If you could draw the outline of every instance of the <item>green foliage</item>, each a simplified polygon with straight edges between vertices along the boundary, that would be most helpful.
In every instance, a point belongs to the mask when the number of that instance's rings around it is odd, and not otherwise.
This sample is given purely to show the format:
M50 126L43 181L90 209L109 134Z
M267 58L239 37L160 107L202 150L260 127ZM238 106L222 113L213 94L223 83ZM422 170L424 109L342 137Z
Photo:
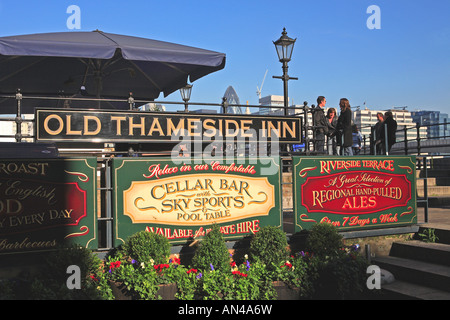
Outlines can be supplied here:
M254 235L250 242L250 253L254 261L258 261L266 265L270 269L278 268L286 259L288 255L288 245L285 233L278 228L273 226L260 227L259 232Z
M130 294L134 299L147 300L152 300L157 299L156 293L158 289L158 281L157 279L158 275L151 267L144 267L136 266L130 263L124 263L119 267L112 269L111 275L110 279L115 281L117 283L123 283L126 287Z
M28 298L40 300L54 300L101 299L104 297L96 290L96 286L91 280L90 275L98 270L101 261L91 250L74 245L70 247L61 247L47 255L43 266L35 277L31 283ZM67 272L67 268L72 265L78 266L80 270L81 289L69 289L67 286L67 280L70 275Z
M300 299L347 299L360 298L365 289L367 262L359 254L359 246L345 247L341 244L341 240L334 234L335 230L325 227L315 230L310 238L327 244L326 250L317 250L313 252L301 252L288 256L285 234L278 229L262 227L259 233L253 237L248 247L252 254L243 254L239 263L231 260L218 226L215 225L195 252L194 267L181 265L178 256L155 264L157 257L149 254L147 249L142 249L148 262L139 261L126 254L133 251L130 243L139 243L133 249L145 247L149 241L128 242L126 248L118 251L109 257L99 265L100 260L89 250L76 247L61 249L47 257L45 266L38 276L26 288L27 298L36 299L114 299L117 292L111 288L118 286L122 289L134 300L155 300L162 298L160 288L162 284L176 284L177 291L174 298L184 300L202 299L209 300L264 300L277 298L277 289L274 285L274 281L280 281L294 288ZM70 264L79 266L82 272L82 290L68 290L66 281L69 275L65 272ZM18 299L15 281L0 281L0 299ZM145 239L149 233L144 234L132 239ZM329 239L334 239L335 246L328 246Z
M338 254L324 258L313 256L309 258L308 278L312 281L311 296L314 299L359 299L366 290L366 284L367 276L366 272L368 264L364 257L362 257L357 249L353 247L339 251Z
M220 227L216 224L214 224L209 232L200 244L196 251L192 260L192 264L195 268L203 270L217 270L224 271L229 269L230 256L224 240L222 235L220 231Z
M228 297L229 299L238 300L268 300L276 298L276 293L274 289L273 282L272 273L267 269L265 265L259 262L247 263L247 262L240 265L238 268L239 273L235 272L233 278L232 291Z
M167 238L161 235L156 234L152 232L140 231L129 237L122 247L123 254L128 256L140 262L149 263L152 258L155 263L166 263L170 254L170 244Z
M418 235L421 239L421 241L423 241L427 243L435 243L440 240L439 239L435 234L435 229L431 228L428 228L424 230L423 233L418 233Z
M325 258L329 256L334 256L339 253L343 246L342 236L337 232L337 228L330 224L325 223L321 223L313 226L309 232L306 241L306 251L312 253L317 256L321 258Z
M233 263L234 267L224 272L222 271L211 270L200 273L202 277L198 277L197 296L205 300L267 300L276 298L276 294L273 285L271 274L264 265L258 262L250 264L247 262L238 266Z
M273 280L282 281L287 284L298 289L299 291L299 297L303 298L307 298L311 295L312 289L312 283L309 277L307 261L303 255L299 253L294 256L290 256L279 268L274 269L271 277Z

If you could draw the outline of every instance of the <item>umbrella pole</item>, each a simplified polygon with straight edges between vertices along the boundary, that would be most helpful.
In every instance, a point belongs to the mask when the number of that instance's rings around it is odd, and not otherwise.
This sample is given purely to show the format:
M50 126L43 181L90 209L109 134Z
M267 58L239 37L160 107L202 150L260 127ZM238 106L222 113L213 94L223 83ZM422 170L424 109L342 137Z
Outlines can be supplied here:
M100 109L101 107L100 94L102 91L102 68L101 63L97 60L96 59L97 64L96 69L94 72L94 77L96 85L96 92L97 104L97 108Z
M15 136L16 142L21 142L22 138L21 127L22 122L21 109L21 103L22 97L21 90L19 89L17 89L16 93L16 97L17 105L15 123L16 121L16 134Z
M100 97L101 85L101 78L100 76L96 76L96 80L97 90L96 94L97 102L97 108L100 109L101 107Z

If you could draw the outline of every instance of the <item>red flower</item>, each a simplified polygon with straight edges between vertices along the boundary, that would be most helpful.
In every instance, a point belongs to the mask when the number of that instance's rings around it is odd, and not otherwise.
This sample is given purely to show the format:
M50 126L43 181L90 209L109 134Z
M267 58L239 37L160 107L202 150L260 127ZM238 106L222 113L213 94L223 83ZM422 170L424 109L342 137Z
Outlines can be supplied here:
M191 268L191 270L190 268L187 272L189 275L191 272L196 273L199 271L196 269Z
M232 261L234 262L230 262L230 266L233 267L237 266L236 265L236 262Z
M237 270L235 271L233 271L232 274L234 275L238 275L243 277L247 277L248 275L241 272Z
M286 265L289 269L292 268L292 264L287 262L285 262L284 265L281 266L281 268L285 267Z
M121 264L121 262L119 261L115 261L117 262L111 262L110 265L110 270L117 268L119 268Z
M157 264L159 265L154 265L154 269L158 271L162 271L164 268L168 268L171 266L168 264Z
M176 257L172 258L172 263L180 264L180 259Z
M90 275L90 277L93 281L98 282L99 281L94 275Z

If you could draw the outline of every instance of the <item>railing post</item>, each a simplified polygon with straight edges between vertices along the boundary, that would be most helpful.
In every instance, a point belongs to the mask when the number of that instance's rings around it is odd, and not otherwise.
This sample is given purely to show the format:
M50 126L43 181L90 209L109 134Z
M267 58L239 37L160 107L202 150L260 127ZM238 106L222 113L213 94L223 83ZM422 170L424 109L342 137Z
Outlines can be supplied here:
M132 92L129 93L128 102L129 106L129 110L134 110L134 106L135 106L133 94Z
M384 126L385 135L384 138L385 138L384 145L384 151L385 155L389 155L388 146L389 146L388 135L388 131L386 123Z
M424 219L425 223L427 223L429 222L428 215L428 181L428 170L427 157L423 157L423 161L425 173L424 186L424 197L425 201L424 214Z
M22 121L21 108L21 104L22 98L21 89L17 89L16 94L16 99L17 105L15 122L16 124L16 132L15 136L16 142L21 142L22 140L22 132L21 127Z
M405 155L409 154L408 153L408 147L407 132L407 127L405 124L404 129L404 141Z
M313 139L312 137L313 145L313 150L315 153L316 149L316 126L314 117L315 113L315 106L313 103L311 106L312 124L311 128L312 126Z
M370 130L371 132L370 137L370 154L373 155L377 155L376 150L376 138L375 127L373 126L371 126Z
M364 153L365 156L366 154L366 135L364 135L363 138Z
M416 124L417 134L417 152L419 156L420 154L421 149L420 140L421 140L420 135L420 124L418 123Z
M227 99L228 98L224 97L222 99L222 113L225 114L227 113L228 105Z
M304 124L305 146L305 151L306 155L308 155L310 154L309 147L309 137L308 130L309 132L308 115L308 108L307 104L308 104L305 100L303 107L304 116L304 120L305 126Z

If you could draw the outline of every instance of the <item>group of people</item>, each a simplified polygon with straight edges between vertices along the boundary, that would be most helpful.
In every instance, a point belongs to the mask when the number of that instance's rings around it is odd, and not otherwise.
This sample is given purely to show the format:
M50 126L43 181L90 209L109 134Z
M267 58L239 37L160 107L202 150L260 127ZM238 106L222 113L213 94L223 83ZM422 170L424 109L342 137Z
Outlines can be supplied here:
M397 123L394 119L391 111L386 111L383 116L382 112L377 113L377 117L378 121L373 128L373 132L375 145L376 154L378 155L385 154L391 150L392 146L396 143L396 139Z
M363 139L361 134L356 125L352 123L352 116L350 104L348 98L341 98L339 103L340 111L339 117L335 108L329 108L325 116L324 108L326 104L326 98L322 96L317 97L317 105L313 111L313 120L315 135L315 150L320 153L325 151L325 141L328 141L328 153L334 155L342 155L347 156L358 155L361 150ZM373 130L375 138L376 154L385 154L391 150L392 146L396 141L395 133L397 129L397 124L392 115L392 112L388 111L384 114L380 113L377 114L378 121Z

